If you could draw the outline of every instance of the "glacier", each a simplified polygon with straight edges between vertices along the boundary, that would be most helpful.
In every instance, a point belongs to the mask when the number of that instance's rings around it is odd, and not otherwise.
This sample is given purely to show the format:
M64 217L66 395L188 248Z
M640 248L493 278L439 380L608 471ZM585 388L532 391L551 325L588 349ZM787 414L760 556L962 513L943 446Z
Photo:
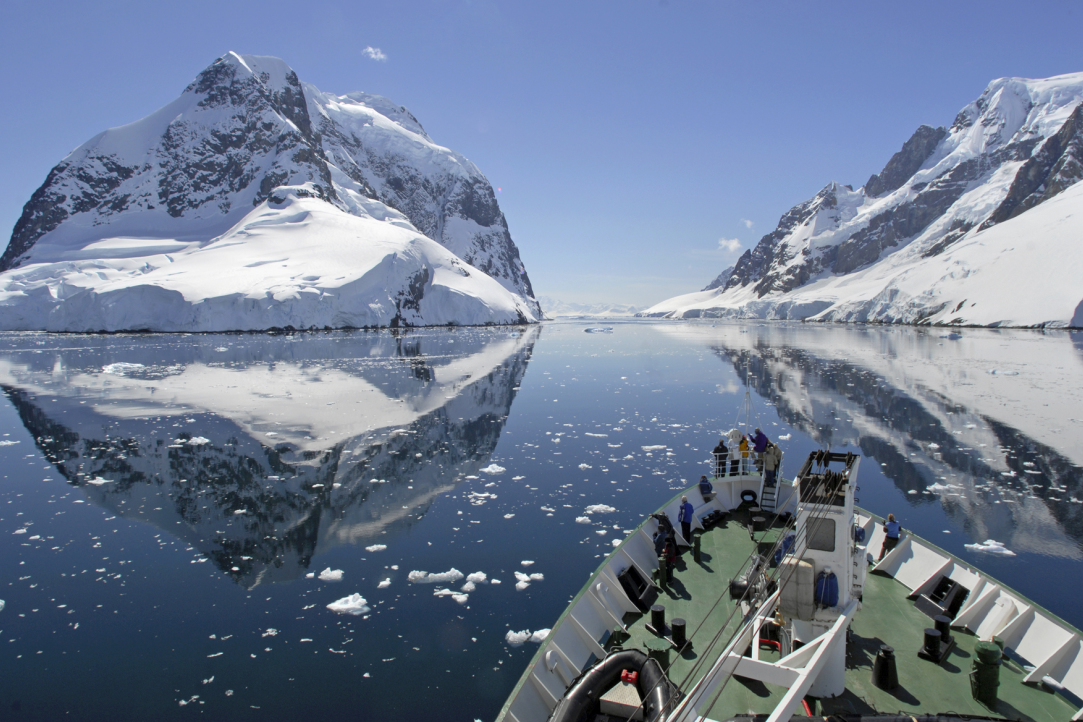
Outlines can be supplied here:
M1006 77L992 82L979 98L959 112L950 128L921 126L879 173L857 190L834 182L784 215L776 228L703 290L665 300L638 315L674 318L748 318L1005 327L1083 327L1083 295L1078 280L1083 269L1079 243L1083 236L1083 72L1039 80Z
M302 81L281 59L229 53L206 68L179 98L142 120L98 134L59 163L26 205L0 261L0 330L93 331L250 331L277 328L359 328L440 325L522 324L539 321L543 315L490 184L476 167L460 154L434 143L410 111L380 96L357 92L337 97Z

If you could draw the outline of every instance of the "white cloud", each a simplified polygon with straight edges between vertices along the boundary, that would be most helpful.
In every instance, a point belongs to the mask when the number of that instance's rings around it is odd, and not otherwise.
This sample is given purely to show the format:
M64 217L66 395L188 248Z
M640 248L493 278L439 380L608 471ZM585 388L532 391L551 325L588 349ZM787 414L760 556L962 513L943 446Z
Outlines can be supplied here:
M751 229L755 223L751 220L747 219L741 219L741 223L743 223L744 224L746 228Z
M725 238L719 238L718 245L719 250L729 253L735 253L741 249L742 245L739 239L733 238L729 239Z
M370 46L366 46L362 51L364 55L373 60L380 62L386 62L388 58L386 54L381 49Z

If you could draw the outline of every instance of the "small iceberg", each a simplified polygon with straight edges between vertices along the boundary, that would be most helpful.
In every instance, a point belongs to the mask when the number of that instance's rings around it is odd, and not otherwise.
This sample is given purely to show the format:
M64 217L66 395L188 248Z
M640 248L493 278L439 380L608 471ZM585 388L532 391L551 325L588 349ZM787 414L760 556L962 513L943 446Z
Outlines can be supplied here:
M342 581L344 573L343 570L333 570L329 567L320 573L318 578L322 581L329 582L338 582Z
M1003 543L990 539L980 544L966 544L964 547L971 551L995 554L1008 557L1012 557L1016 556L1015 552L1008 549Z
M355 593L326 605L328 609L336 613L343 614L348 614L356 616L366 614L371 610L366 601L359 593Z
M591 327L583 330L587 333L610 333L613 331L613 327Z

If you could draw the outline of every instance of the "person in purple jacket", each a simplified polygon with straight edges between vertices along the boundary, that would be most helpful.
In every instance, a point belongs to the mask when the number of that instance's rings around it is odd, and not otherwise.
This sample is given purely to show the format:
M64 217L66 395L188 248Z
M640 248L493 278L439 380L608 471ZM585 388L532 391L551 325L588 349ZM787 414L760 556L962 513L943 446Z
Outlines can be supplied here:
M762 471L763 467L763 454L769 442L768 437L764 434L760 428L756 428L753 437L753 450L755 454L757 469Z

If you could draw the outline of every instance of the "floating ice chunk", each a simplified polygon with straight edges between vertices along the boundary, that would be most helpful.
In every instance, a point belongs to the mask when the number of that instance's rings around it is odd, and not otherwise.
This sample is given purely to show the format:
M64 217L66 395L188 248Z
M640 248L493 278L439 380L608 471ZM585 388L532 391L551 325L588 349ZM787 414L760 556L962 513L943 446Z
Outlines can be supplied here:
M1016 554L1007 548L1003 543L990 539L980 544L965 544L966 548L972 551L990 553L1005 556L1016 556Z
M374 545L366 546L365 549L369 552L377 552L382 551L387 549L387 545L381 544L376 544Z
M910 490L906 493L909 495L915 495L919 492L916 490Z
M342 581L344 572L341 569L333 570L329 567L319 573L319 580L327 582L337 582Z
M464 574L456 569L453 568L448 571L440 573L430 573L426 571L411 571L408 575L408 581L415 583L435 583L446 584L456 582L464 578Z
M273 637L278 635L279 631L274 628L269 628L262 632L264 633L260 636L264 638L269 637Z
M27 529L25 528L21 528L16 530L13 532L13 535L25 534L27 533Z
M309 572L311 573L307 573L305 576L310 579L315 577L315 573L313 572Z
M541 510L547 512L551 512L549 513L556 511L553 508L545 506L541 506L540 508Z
M493 578L488 582L492 585L498 585L502 583L499 579L498 579Z
M506 519L509 519L514 518L515 514L513 513L508 513L504 515L505 520Z
M509 630L506 634L505 639L508 645L515 647L521 646L527 642L538 643L545 641L552 629L541 629L532 633L530 630L513 631Z
M247 510L245 509L238 509L233 512L234 515L243 515L247 514Z
M930 443L928 446L929 449L931 449L935 450L940 448L939 444L934 443Z
M326 605L328 609L336 613L343 614L348 614L356 616L366 614L371 610L366 601L360 594L355 593Z
M471 505L479 506L484 504L489 500L496 499L497 495L487 492L470 492L465 496Z
M140 363L117 362L103 366L102 373L118 375L123 375L128 372L135 371L146 367Z
M784 434L786 435L781 435L777 436L778 440L787 441L791 439L792 438L792 434Z
M385 588L391 585L391 578L386 578L380 582L376 587L381 589Z
M468 600L468 594L462 593L458 594L451 594L453 600L460 604L465 604Z
M513 573L517 580L522 581L530 581L530 576L524 572L516 571Z
M623 541L619 539L616 539L612 540L612 545L615 547L619 546L622 542Z
M497 475L505 472L507 470L505 468L500 466L495 463L491 463L490 465L479 470L480 472L491 475Z
M477 584L480 583L486 583L487 579L487 575L483 572L479 572L470 573L466 578L467 581Z
M369 481L369 483L374 484L378 484L387 483L387 481L386 480L376 479L374 478Z
M603 536L607 534L607 530L603 529L601 529L594 532L598 535Z
M543 581L545 576L541 573L533 573L529 575L529 581Z
M576 523L585 524L591 524L592 522L591 518L587 516L580 516L575 519Z
M468 593L476 591L476 586L474 582L468 581L461 587L461 592Z
M215 658L223 655L225 653L221 652L217 652L219 653L214 653L207 655L207 658Z
M950 485L942 484L938 482L933 484L926 487L926 489L932 492L945 492L950 489Z
M599 438L607 438L609 434L603 434L587 432L584 434L587 436Z
M11 446L21 442L17 440L0 440L0 447Z
M516 590L520 591L524 590L530 586L530 582L521 580L515 584Z
M112 483L112 481L101 477L94 477L96 478L86 480L85 483L97 486L103 485L108 483Z
M5 601L1 599L0 600L0 612L2 612L5 606Z
M592 466L588 464L584 463L582 463L577 467L581 470L587 470L592 468Z
M584 510L586 514L596 514L613 513L617 511L614 507L604 504L597 504L589 506Z
M516 476L512 477L512 480L521 480L525 478L525 476L519 475L520 476Z
M524 560L520 562L522 566L527 567L532 566L535 562L532 560Z
M648 445L646 446L641 446L641 449L646 452L652 451L656 451L665 450L667 447L664 445Z
M509 630L505 635L505 639L508 645L516 647L521 646L529 640L532 634L530 630L513 631Z
M194 446L209 444L211 439L199 436L190 438L187 442L187 444Z

